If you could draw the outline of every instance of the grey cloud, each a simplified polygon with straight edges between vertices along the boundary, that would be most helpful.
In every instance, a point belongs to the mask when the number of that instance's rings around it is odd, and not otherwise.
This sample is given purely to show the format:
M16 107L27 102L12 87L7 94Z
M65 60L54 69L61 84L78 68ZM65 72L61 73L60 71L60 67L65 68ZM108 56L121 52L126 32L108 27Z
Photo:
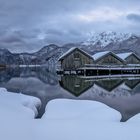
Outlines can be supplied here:
M23 30L25 31L19 30L4 30L1 32L0 33L1 36L0 41L0 48L8 48L10 51L15 52L20 52L24 51L24 52L28 51L32 52L37 50L43 46L41 45L43 45L41 41L38 41L37 37L40 32L40 30L36 30L36 29L34 30L27 31Z
M84 37L84 35L79 31L74 30L70 29L66 30L62 30L64 31L58 30L51 30L51 32L47 32L46 36L45 37L46 42L51 43L55 43L61 45L65 43L76 42L77 42L81 41Z
M137 22L140 22L140 14L136 14L132 13L132 14L127 15L127 19L130 20Z
M87 39L87 34L93 31L97 32L101 32L106 30L127 31L133 32L137 31L138 26L130 27L127 22L125 26L114 22L94 22L86 23L78 20L75 15L88 12L88 11L97 9L99 7L106 7L118 9L120 10L127 9L127 11L131 11L134 9L139 9L140 1L136 0L110 0L112 1L104 0L46 0L21 0L23 1L17 0L0 0L0 47L4 47L9 49L12 51L33 51L37 50L44 45L49 43L53 43L62 44L72 42L78 42ZM139 21L138 15L128 15L126 19L132 20ZM43 38L39 38L40 35Z
M46 31L46 35L51 35L49 34L59 36L63 35L63 31L62 30L54 29L49 29Z

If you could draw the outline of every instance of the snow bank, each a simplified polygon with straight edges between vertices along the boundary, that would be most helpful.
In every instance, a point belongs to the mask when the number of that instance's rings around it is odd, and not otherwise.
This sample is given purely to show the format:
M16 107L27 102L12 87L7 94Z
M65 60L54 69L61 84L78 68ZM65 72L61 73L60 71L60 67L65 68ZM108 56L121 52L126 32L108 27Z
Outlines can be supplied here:
M37 114L37 109L41 104L40 100L34 97L24 95L10 92L9 93L6 89L0 88L0 139L3 140L28 140L37 139L34 136L36 125L36 123L34 123L35 119L34 118Z
M66 100L58 99L50 102L46 108L46 112L43 117L42 120L44 127L42 132L47 136L47 139L51 140L55 140L59 139L64 140L94 140L92 139L99 140L130 140L134 139L135 140L139 140L140 136L139 130L140 126L138 123L140 120L139 118L138 120L136 116L135 123L131 119L130 123L129 121L125 123L120 122L121 117L120 113L101 103L92 101L82 101Z
M109 120L110 121L111 119L116 121L118 122L120 118L121 117L119 112L118 112L113 109L112 109L104 104L94 101L82 101L84 100L79 101L75 100L61 99L57 99L52 101L47 105L46 110L46 112L43 117L43 119L47 117L47 119L67 119L79 119L77 120L86 119L90 119L88 118L95 120L105 121ZM103 115L98 115L101 114Z
M124 123L120 122L121 117L120 113L101 103L94 101L79 101L62 99L58 99L50 101L46 107L46 111L42 118L43 119L33 119L34 113L35 112L30 109L26 107L32 108L33 110L37 107L40 105L40 101L35 98L19 94L15 94L8 92L4 89L0 89L0 139L5 140L64 140L112 140L139 140L140 136L139 130L140 128L139 121L140 123L140 116L139 114L130 119L129 121Z
M24 117L33 118L38 114L37 108L39 108L41 104L41 101L37 98L21 94L20 94L9 92L5 89L4 88L0 88L0 111L1 117L7 118L6 117L8 118L6 119L11 118L15 118L19 117L24 118Z

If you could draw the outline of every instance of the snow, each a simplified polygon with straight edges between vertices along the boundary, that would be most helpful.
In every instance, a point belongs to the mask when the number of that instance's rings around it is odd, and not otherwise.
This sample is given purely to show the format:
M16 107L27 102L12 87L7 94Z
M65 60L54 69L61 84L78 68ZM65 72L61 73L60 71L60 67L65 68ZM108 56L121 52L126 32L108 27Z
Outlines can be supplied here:
M80 50L87 55L92 58L92 56L83 50L79 48L75 47L73 47L71 48L61 56L57 59L60 60L61 59L76 49L79 49Z
M41 67L41 65L19 65L19 67L23 68L26 67L24 68L29 67Z
M66 140L64 139L71 140L76 140L78 139L83 140L87 139L88 140L94 140L92 139L99 140L113 140L111 139L118 140L129 140L133 139L138 140L140 136L139 131L139 127L140 129L138 122L139 122L139 118L138 116L134 117L138 120L132 119L125 123L123 123L119 122L119 121L121 117L120 113L103 104L98 102L86 101L63 100L62 100L60 98L59 100L55 100L50 102L49 104L46 108L46 114L42 117L43 121L45 121L45 119L49 129L45 129L45 131L49 140L53 140L57 139Z
M76 47L73 47L71 48L61 56L60 56L58 60L62 59L62 58L76 49Z
M132 34L128 33L122 33L110 31L107 31L105 32L92 34L90 35L88 40L82 43L84 45L88 46L92 45L101 44L99 45L103 48L111 43L120 42L126 40L132 36Z
M4 114L1 117L7 118L12 117L16 117L18 115L23 118L26 117L32 118L36 117L38 113L37 108L39 108L41 105L41 103L39 99L34 97L24 95L19 93L19 94L14 93L10 92L9 92L5 89L4 88L0 88L0 106L1 114ZM24 112L24 116L22 112L22 110ZM30 108L30 112L29 110ZM30 116L27 116L28 115Z
M46 111L42 118L43 119L33 119L35 114L34 113L34 107L40 105L40 101L36 98L27 96L21 94L17 94L9 92L4 89L0 89L0 115L1 113L0 120L0 139L5 140L46 140L46 139L51 140L94 140L92 139L99 140L130 140L134 139L135 140L139 140L140 135L139 130L140 115L139 114L135 116L126 122L124 123L120 122L121 116L119 112L109 107L105 104L94 101L81 101L62 99L58 99L50 101L46 107ZM32 105L33 109L28 108L24 106L26 106L31 107Z
M128 57L134 53L131 52L127 52L129 53L122 53L116 54L117 56L124 60Z
M92 56L94 60L97 60L107 54L111 52L109 51L102 51L104 52L99 52L95 54Z
M0 128L0 139L3 140L30 140L32 139L34 134L32 130L33 130L35 126L33 121L38 112L37 113L37 108L39 108L41 104L40 100L34 97L24 95L15 93L9 92L5 89L4 88L0 88Z

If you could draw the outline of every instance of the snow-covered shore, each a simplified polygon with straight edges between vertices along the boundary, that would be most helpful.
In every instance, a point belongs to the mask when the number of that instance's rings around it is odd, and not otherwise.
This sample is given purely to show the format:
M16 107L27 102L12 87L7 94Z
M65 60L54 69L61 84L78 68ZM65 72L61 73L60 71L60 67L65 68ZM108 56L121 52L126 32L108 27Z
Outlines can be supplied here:
M40 100L34 97L28 96L22 94L18 94L10 92L3 88L0 88L0 139L3 140L29 140L29 139L31 140L33 136L33 131L32 131L34 127L34 118L37 114L38 113L37 110L41 104Z
M62 140L94 140L92 139L99 140L139 140L140 136L139 130L140 128L140 116L139 114L135 116L126 122L124 123L120 122L121 116L119 112L101 103L94 101L79 101L64 99L59 99L53 100L47 105L45 114L43 115L42 119L33 119L37 113L37 109L41 104L39 99L25 95L8 92L4 89L0 89L0 139L3 140Z
M36 117L38 113L37 109L41 106L41 101L37 98L31 96L27 96L22 94L18 94L10 92L9 92L5 89L4 88L0 88L0 109L1 117L6 118L7 116L7 119L13 117L14 119L17 115L18 119L19 117L24 118L32 118Z

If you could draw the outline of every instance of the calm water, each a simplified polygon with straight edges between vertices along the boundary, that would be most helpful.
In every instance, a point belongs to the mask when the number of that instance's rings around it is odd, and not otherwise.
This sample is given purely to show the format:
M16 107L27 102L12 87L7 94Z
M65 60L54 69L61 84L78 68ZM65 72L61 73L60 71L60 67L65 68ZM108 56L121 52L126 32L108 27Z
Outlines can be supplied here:
M98 101L103 103L117 110L121 113L122 117L120 121L126 121L138 113L140 113L140 78L131 78L105 79L86 79L73 75L58 76L55 72L55 71L50 72L45 68L12 68L14 69L0 70L0 87L5 87L8 91L18 93L16 94L21 93L39 98L41 100L42 104L41 108L38 109L39 113L38 118L39 118L43 115L46 106L49 101L55 99L59 98L82 100L89 100Z

